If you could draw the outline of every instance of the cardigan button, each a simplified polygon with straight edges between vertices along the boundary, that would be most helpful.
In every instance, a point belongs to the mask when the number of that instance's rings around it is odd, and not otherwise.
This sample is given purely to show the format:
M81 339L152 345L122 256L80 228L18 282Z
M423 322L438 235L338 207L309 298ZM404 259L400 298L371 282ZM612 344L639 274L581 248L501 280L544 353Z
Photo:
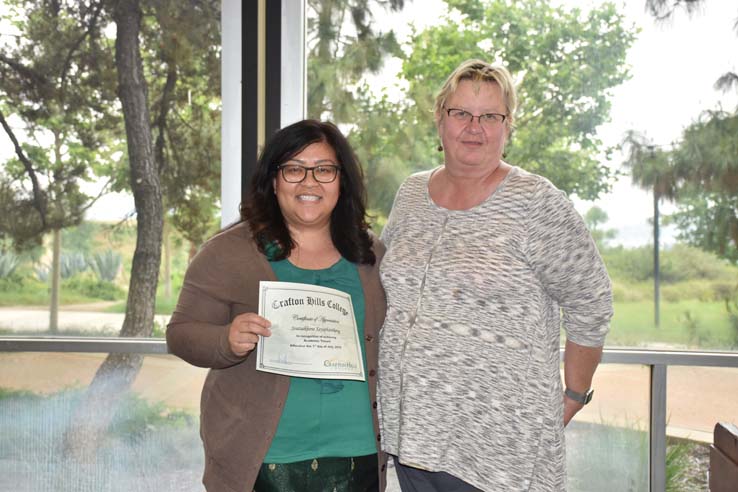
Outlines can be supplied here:
M372 406L375 410L377 407L378 406L376 401L374 401L372 405Z
M377 441L381 441L381 435L379 434L377 434Z
M376 371L373 369L372 368L369 372L369 376L372 377L376 375Z
M381 468L381 470L383 473L386 469L386 464L383 464Z
M365 340L368 342L372 342L374 340L374 336L370 335L366 335Z

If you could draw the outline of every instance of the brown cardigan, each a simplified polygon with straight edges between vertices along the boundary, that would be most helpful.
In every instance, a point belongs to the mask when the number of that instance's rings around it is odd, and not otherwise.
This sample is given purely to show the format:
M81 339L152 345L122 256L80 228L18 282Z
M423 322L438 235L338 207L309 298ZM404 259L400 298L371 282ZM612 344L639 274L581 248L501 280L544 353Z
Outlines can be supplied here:
M207 242L193 259L187 270L177 306L165 333L169 351L193 365L210 368L203 388L201 400L201 435L205 450L205 467L203 483L209 492L246 492L251 491L278 424L289 389L290 377L255 370L255 356L238 357L231 351L227 339L230 322L236 315L247 312L258 312L258 287L261 280L277 280L268 262L255 246L247 225L243 222L220 233ZM378 449L380 439L376 398L378 347L378 333L384 319L386 302L377 271L385 248L375 239L373 248L377 258L375 265L359 265L358 269L365 297L365 342L370 398ZM380 492L386 487L386 456L379 452Z

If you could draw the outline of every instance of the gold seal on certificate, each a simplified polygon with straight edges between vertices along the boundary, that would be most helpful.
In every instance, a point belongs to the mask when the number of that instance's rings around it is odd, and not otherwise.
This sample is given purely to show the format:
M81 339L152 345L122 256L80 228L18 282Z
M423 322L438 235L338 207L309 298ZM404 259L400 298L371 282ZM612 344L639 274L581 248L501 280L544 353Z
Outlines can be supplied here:
M327 379L338 379L365 380L364 368L359 337L350 295L335 289L298 283L260 281L259 314L271 322L271 337L261 337L257 346L256 370L300 377Z

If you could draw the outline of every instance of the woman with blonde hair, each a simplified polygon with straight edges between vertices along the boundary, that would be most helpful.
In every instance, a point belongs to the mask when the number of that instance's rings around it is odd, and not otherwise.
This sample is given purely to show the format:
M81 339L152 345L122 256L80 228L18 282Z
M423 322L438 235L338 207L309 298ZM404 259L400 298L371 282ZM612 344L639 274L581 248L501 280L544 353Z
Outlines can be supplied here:
M564 426L592 398L591 381L599 360L613 310L609 276L583 221L564 194L545 179L502 160L515 117L516 93L508 70L476 59L462 63L448 78L435 100L435 119L444 159L442 166L410 176L400 187L382 237L387 249L380 271L389 304L380 339L380 410L383 449L394 457L402 491L565 491ZM564 388L559 373L559 343L562 320L566 335Z

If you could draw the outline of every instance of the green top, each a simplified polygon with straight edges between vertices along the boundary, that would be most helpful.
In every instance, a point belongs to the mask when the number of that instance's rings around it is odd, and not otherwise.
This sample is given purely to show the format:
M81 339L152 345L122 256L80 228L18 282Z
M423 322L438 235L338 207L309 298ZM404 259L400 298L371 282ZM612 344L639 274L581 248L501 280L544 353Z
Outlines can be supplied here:
M287 463L322 457L349 457L366 455L377 452L372 420L368 385L366 381L340 380L332 379L326 380L307 378L291 377L290 389L279 424L269 450L264 460L265 463ZM343 258L329 268L318 270L307 270L296 267L287 260L273 261L271 265L279 281L302 283L332 288L348 293L351 297L360 340L364 340L364 294L356 265ZM367 372L365 349L361 342L361 348L365 374Z

